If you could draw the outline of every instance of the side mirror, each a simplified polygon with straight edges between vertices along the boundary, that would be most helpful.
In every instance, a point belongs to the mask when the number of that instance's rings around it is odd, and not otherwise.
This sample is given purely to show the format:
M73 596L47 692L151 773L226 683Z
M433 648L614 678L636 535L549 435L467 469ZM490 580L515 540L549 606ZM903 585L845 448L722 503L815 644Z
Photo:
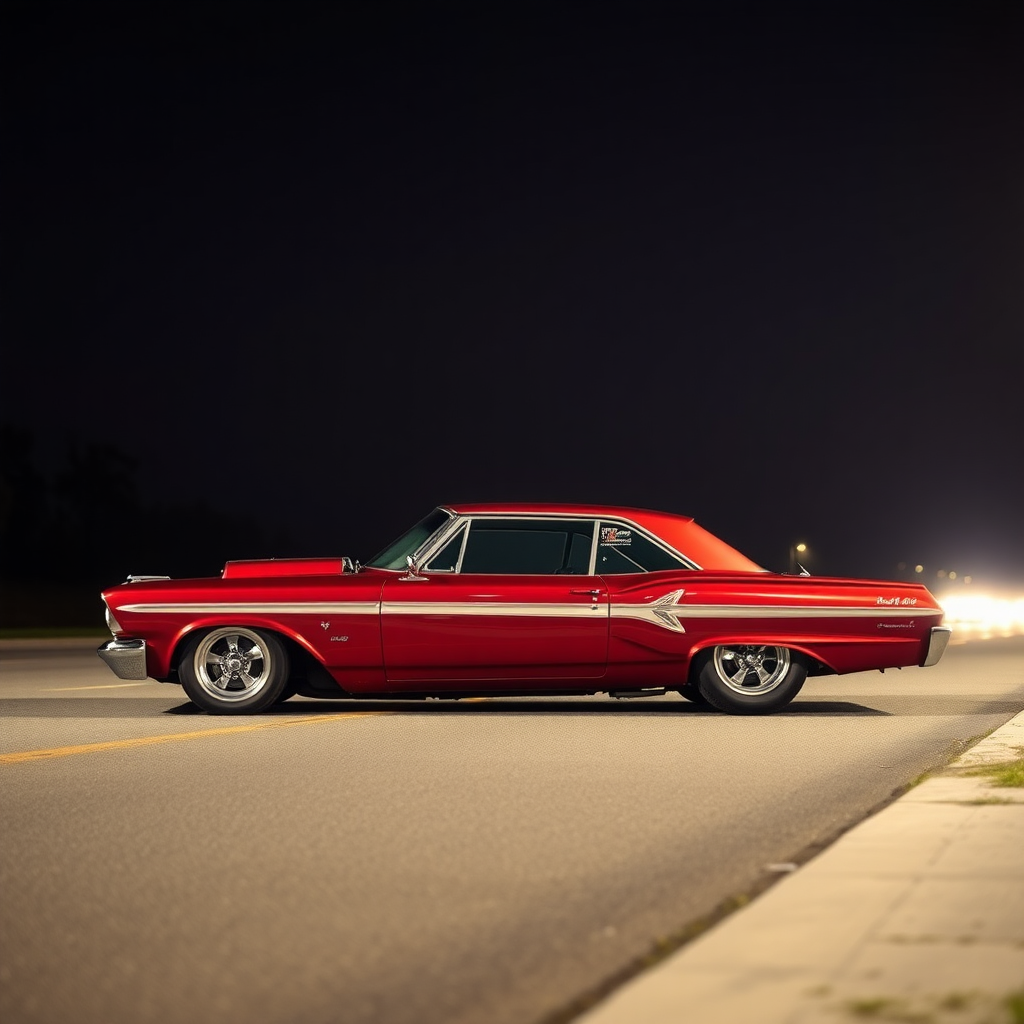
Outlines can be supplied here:
M407 573L399 578L402 580L426 580L427 577L420 575L417 565L412 555L408 555L406 558L408 569Z

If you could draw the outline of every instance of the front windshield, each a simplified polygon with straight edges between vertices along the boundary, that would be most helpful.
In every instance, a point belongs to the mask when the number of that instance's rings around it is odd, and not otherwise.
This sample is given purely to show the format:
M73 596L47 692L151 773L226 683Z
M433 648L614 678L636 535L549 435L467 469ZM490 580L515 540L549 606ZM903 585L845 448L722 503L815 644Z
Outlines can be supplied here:
M365 564L370 567L382 569L405 569L407 565L407 557L415 553L427 540L432 535L451 520L451 514L441 509L435 509L414 526Z

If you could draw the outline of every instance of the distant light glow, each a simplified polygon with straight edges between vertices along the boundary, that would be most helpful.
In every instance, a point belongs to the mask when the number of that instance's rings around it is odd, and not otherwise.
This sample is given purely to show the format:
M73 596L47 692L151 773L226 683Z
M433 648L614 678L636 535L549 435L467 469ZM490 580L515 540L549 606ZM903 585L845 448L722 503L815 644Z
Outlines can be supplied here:
M962 634L962 638L1018 635L1024 632L1024 596L1005 598L973 593L953 594L937 598L944 612L944 623L954 628L953 639L957 639L958 633Z

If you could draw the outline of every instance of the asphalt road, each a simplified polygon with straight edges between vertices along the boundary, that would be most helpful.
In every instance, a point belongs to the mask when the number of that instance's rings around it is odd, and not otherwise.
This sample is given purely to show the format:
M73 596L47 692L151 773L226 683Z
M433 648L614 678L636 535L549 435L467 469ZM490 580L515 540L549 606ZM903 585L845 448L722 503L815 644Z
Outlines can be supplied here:
M776 876L772 866L805 859L929 769L941 765L1024 708L1024 636L952 645L938 666L810 681L790 709L768 718L727 717L675 698L616 701L607 698L406 703L290 701L262 717L212 718L196 713L176 686L118 681L93 653L97 642L0 646L0 1018L7 1024L35 1022L201 1024L528 1024L569 1019L584 998L726 902L757 891Z

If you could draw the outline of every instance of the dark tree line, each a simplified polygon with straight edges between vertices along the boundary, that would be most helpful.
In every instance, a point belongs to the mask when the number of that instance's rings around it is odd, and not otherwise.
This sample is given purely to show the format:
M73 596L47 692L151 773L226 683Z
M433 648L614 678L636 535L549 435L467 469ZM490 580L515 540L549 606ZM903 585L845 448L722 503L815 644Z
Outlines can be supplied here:
M181 576L216 576L227 559L282 555L286 540L282 537L269 538L264 528L242 510L217 505L218 496L198 494L193 501L172 497L146 501L140 492L137 460L114 445L86 440L69 440L53 465L41 466L32 431L15 424L0 424L0 585L7 591L45 593L48 587L94 592L125 579L129 573ZM11 600L5 600L5 617L10 618Z

